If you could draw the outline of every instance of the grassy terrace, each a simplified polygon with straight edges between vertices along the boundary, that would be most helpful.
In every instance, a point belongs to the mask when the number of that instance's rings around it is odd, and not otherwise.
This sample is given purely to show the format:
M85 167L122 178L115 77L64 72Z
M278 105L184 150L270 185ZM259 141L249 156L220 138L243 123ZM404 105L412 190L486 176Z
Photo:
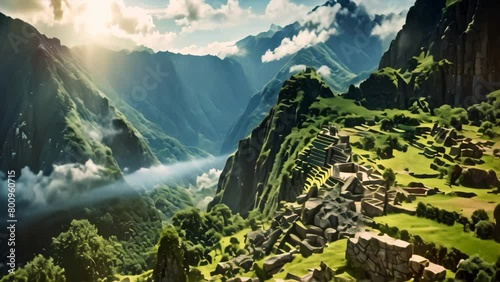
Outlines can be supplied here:
M500 244L492 240L482 240L474 236L473 232L463 233L462 225L456 224L453 226L448 226L444 224L440 224L435 221L405 214L392 214L390 215L376 218L375 221L378 223L386 224L390 226L395 226L402 230L407 230L410 234L421 236L424 241L433 242L437 245L443 246L449 248L454 247L469 255L478 254L487 261L491 263L495 262L500 253Z

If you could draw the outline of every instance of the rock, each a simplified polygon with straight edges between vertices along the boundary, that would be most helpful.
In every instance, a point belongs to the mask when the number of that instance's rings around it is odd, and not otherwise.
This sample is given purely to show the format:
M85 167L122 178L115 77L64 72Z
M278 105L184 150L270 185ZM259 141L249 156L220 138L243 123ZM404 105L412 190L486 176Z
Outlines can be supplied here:
M304 224L313 224L314 222L314 217L321 207L323 203L323 199L319 198L311 198L305 202L304 207L302 211L301 219Z
M263 267L263 269L267 276L269 277L279 272L284 265L292 261L294 257L292 253L284 253L286 254L277 255L264 260Z
M306 239L307 240L303 240L300 245L300 253L301 253L303 257L308 257L312 255L314 253L322 253L323 251L323 247L318 246L314 246Z
M497 178L496 173L492 170L488 172L484 170L475 168L468 168L462 171L462 178L461 183L463 186L475 188L489 188L493 186L496 187L500 187L499 182Z
M338 240L338 234L337 230L336 230L332 228L327 228L324 232L324 236L328 243L329 242L333 242Z
M423 269L429 265L429 260L421 256L413 254L409 261L409 266L412 273L418 277L421 277L423 274Z
M422 277L422 281L441 281L445 279L446 277L446 269L443 267L439 265L432 263L428 263L430 264L426 267L424 269Z
M307 229L302 222L298 221L297 220L294 224L295 233L301 240L306 238L306 231Z
M241 255L233 259L233 262L238 266L245 270L245 272L247 272L252 268L254 261L253 257L251 256L245 255Z
M307 199L307 195L306 194L302 194L298 196L297 196L296 200L298 204L303 204L305 203Z
M306 229L306 234L314 234L319 236L323 236L324 231L320 228L316 226L312 225L308 225Z

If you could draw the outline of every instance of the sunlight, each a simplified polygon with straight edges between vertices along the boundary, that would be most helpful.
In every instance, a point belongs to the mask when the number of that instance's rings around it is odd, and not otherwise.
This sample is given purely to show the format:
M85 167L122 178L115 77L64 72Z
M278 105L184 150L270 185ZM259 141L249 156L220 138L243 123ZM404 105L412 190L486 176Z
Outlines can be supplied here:
M106 3L108 1L93 0L89 0L86 4L83 12L81 18L83 29L84 32L93 37L95 37L103 34L107 31L112 18L111 6Z

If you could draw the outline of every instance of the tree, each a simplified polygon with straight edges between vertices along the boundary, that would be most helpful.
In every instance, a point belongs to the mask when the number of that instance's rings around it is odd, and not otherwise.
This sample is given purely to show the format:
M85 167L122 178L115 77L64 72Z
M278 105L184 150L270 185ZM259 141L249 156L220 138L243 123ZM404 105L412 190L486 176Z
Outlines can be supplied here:
M491 279L495 274L495 269L494 265L488 263L478 256L474 254L474 256L462 261L458 264L458 268L455 276L455 280L462 281L484 281L485 275L491 278L489 281L493 281ZM480 276L478 274L481 272Z
M482 239L490 239L493 234L493 230L495 229L495 225L493 223L486 220L480 220L475 226L475 232L477 236L478 237Z
M472 222L472 226L473 224L475 226L479 221L484 220L489 220L489 218L485 210L483 209L479 209L474 211L471 217Z
M417 205L416 212L417 216L420 217L426 217L426 212L427 208L425 204L421 202L420 201Z
M160 236L159 246L158 248L156 265L153 272L154 281L169 282L185 282L187 277L186 274L186 268L184 264L184 253L179 235L173 227L168 227L163 229Z
M54 260L51 258L46 258L42 255L37 255L33 260L28 263L22 268L17 269L15 273L7 275L0 280L0 282L20 281L35 282L62 282L66 281L64 273L64 269L54 264Z
M388 168L384 170L383 177L386 182L386 184L388 188L394 185L396 178L396 176L392 168Z
M54 258L57 264L62 266L65 270L65 276L67 281L79 281L86 282L97 281L103 278L112 278L117 261L118 252L113 246L115 242L110 242L99 235L96 227L87 220L73 220L70 225L68 231L60 233L58 237L53 238L52 245L54 253Z

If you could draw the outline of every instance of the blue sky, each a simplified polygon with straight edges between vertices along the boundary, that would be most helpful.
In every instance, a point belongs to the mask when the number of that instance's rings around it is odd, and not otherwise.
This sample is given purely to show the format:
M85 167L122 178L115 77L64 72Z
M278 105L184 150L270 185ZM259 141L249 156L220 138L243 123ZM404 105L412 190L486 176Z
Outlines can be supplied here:
M94 43L115 49L130 49L143 45L157 51L168 51L196 54L229 54L235 51L233 43L247 36L268 30L270 24L287 25L301 19L316 6L323 4L327 0L309 0L305 1L295 0L22 0L1 0L0 11L10 16L20 18L32 24L48 37L58 37L65 45L72 46ZM351 0L363 6L372 14L398 13L409 8L415 0Z

